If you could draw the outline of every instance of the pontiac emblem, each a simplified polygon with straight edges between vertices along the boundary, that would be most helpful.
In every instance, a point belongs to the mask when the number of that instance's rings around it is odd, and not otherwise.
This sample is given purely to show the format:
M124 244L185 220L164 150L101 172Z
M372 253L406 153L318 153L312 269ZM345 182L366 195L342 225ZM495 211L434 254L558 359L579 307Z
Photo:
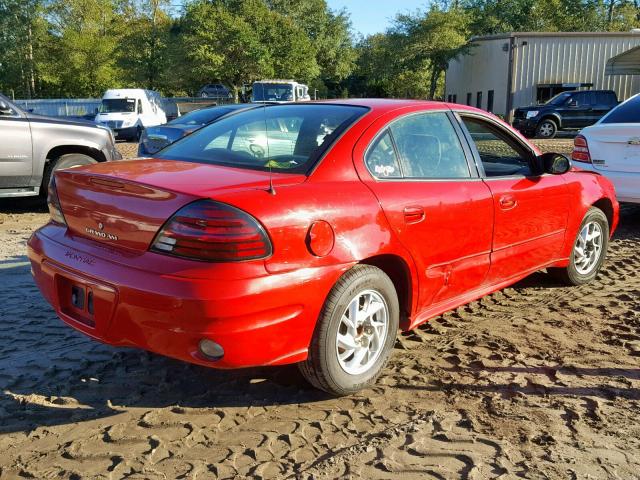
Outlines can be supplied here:
M104 224L100 222L98 224L98 228L101 230L105 229L104 228Z

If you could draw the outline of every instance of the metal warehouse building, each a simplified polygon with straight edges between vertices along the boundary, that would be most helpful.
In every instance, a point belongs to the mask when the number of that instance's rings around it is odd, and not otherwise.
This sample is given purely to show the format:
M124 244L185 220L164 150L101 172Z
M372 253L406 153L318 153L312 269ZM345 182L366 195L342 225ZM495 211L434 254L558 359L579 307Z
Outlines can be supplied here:
M621 101L640 91L640 75L617 74L613 59L640 45L640 31L629 32L542 33L532 32L513 33L473 38L469 53L451 62L446 73L445 92L447 101L476 106L503 116L511 121L514 108L544 102L561 91L590 88L614 90Z

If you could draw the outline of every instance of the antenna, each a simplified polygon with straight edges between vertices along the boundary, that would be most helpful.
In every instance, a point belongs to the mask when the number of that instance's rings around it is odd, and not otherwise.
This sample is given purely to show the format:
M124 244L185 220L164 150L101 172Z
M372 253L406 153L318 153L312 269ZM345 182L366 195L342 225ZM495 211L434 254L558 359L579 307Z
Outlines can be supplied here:
M265 128L265 132L267 155L267 163L269 170L269 187L267 191L272 195L275 195L276 193L273 183L272 174L272 166L270 157L269 142L268 126L266 112L266 105L267 104L263 103L262 108L263 112L263 116Z

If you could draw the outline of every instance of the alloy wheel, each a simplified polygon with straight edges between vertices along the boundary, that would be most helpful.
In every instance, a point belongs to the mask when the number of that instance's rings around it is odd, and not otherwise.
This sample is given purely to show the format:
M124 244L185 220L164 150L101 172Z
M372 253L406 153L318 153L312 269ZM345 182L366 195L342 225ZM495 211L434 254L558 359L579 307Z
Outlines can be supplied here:
M603 235L602 228L598 222L589 222L583 226L577 239L574 248L574 260L576 271L583 275L589 274L597 265L603 250Z
M341 318L337 334L336 351L340 367L348 374L357 375L365 372L372 367L384 349L389 320L389 309L381 294L373 290L367 290L357 294L349 303Z

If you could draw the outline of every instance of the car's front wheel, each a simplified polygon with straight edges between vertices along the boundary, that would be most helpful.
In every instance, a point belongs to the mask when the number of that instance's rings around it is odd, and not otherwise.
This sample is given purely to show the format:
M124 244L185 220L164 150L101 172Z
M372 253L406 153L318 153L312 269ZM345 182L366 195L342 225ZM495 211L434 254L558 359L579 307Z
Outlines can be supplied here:
M555 137L557 133L558 128L556 124L553 120L549 119L545 119L539 123L536 129L536 137L544 139L551 139Z
M571 285L580 285L588 283L596 277L605 259L608 248L609 234L609 225L606 215L598 208L592 207L587 212L581 224L569 261L569 265L564 268L548 268L549 273L565 283Z
M370 385L376 380L387 361L395 340L399 321L399 305L396 291L392 281L381 269L367 265L357 265L343 275L330 292L319 318L310 346L307 360L299 364L301 372L312 385L333 395L346 395L357 391Z

